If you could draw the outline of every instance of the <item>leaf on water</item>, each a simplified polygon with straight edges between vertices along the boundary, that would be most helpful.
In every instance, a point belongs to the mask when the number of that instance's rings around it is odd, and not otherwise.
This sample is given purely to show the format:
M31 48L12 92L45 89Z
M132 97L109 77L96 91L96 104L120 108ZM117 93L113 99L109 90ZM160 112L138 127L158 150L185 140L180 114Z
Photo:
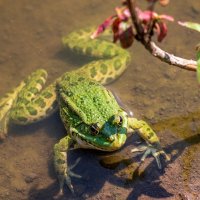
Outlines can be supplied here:
M178 21L178 24L182 26L186 27L190 29L196 30L196 31L200 32L200 25L199 23L189 22L182 22ZM197 51L197 55L196 53L197 59L197 79L200 84L200 44L198 44L196 49Z
M200 84L200 51L198 51L197 54L197 79Z
M200 32L200 24L199 23L189 22L184 22L178 21L178 24L182 26L186 27L190 29L196 30L196 31Z

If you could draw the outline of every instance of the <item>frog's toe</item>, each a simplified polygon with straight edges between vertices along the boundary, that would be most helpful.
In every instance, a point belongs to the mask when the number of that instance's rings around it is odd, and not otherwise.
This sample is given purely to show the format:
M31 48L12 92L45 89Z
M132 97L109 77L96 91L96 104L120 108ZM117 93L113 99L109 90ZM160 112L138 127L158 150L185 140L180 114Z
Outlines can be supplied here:
M53 197L55 198L55 199L63 195L63 191L64 183L66 183L67 187L68 187L72 194L74 194L74 190L73 186L71 182L71 177L81 178L81 176L72 172L73 171L68 170L66 174L58 176L59 181L60 185L60 189L57 195Z
M74 194L74 191L73 186L71 182L71 177L81 178L83 177L75 173L70 170L68 170L67 174L69 175L66 175L65 180L66 184L72 193Z
M140 146L142 147L132 149L131 152L139 152L144 151L144 153L141 159L141 162L143 162L146 158L148 155L152 155L155 159L159 169L161 169L162 168L160 160L160 156L162 155L164 156L166 161L170 161L170 158L162 149L159 144L155 144L157 145Z
M72 185L71 181L71 177L81 178L81 176L71 171L72 169L76 167L80 160L80 158L78 158L75 163L71 166L67 168L65 173L61 175L62 174L58 175L58 177L60 185L60 189L58 195L59 196L63 195L63 190L64 184L65 182L68 188L69 188L72 193L74 193L73 185Z
M70 175L67 175L65 178L66 184L72 193L74 193L73 185L71 184L71 180Z

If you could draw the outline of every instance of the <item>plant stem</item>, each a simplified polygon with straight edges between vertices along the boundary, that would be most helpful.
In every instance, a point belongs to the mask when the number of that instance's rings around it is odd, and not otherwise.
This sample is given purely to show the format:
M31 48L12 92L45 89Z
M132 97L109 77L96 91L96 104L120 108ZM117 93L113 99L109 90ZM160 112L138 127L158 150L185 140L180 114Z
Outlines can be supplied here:
M137 33L135 38L144 45L147 50L154 56L158 58L162 61L168 63L168 64L176 66L186 70L193 71L197 71L197 62L193 60L190 60L175 56L174 55L167 52L158 47L155 43L151 41L151 37L149 34L145 34L144 31L144 30L139 20L138 19L136 11L136 0L132 1L133 0L126 0L127 6L129 10L131 15L131 19Z

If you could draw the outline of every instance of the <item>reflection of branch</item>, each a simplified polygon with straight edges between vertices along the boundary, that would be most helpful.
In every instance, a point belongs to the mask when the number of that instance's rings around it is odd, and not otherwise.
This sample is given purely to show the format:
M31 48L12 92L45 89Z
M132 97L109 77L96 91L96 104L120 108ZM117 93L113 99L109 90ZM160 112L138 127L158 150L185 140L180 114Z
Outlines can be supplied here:
M135 1L137 0L134 0L134 4L132 1L133 0L126 0L129 11L130 11L132 22L135 28L137 33L136 38L139 42L141 42L150 53L161 60L171 65L172 65L191 71L196 71L197 69L197 62L193 60L190 60L175 56L159 48L155 43L150 40L149 39L149 35L144 34L144 31L142 26L137 17L136 11L135 8Z

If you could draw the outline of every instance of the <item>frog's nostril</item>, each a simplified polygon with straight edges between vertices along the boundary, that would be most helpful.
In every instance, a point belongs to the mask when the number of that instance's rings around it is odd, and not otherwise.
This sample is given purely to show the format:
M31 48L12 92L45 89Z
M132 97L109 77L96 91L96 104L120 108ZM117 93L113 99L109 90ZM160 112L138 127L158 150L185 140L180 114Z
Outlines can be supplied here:
M113 142L115 139L115 138L112 134L111 136L107 137L107 139L109 142Z

